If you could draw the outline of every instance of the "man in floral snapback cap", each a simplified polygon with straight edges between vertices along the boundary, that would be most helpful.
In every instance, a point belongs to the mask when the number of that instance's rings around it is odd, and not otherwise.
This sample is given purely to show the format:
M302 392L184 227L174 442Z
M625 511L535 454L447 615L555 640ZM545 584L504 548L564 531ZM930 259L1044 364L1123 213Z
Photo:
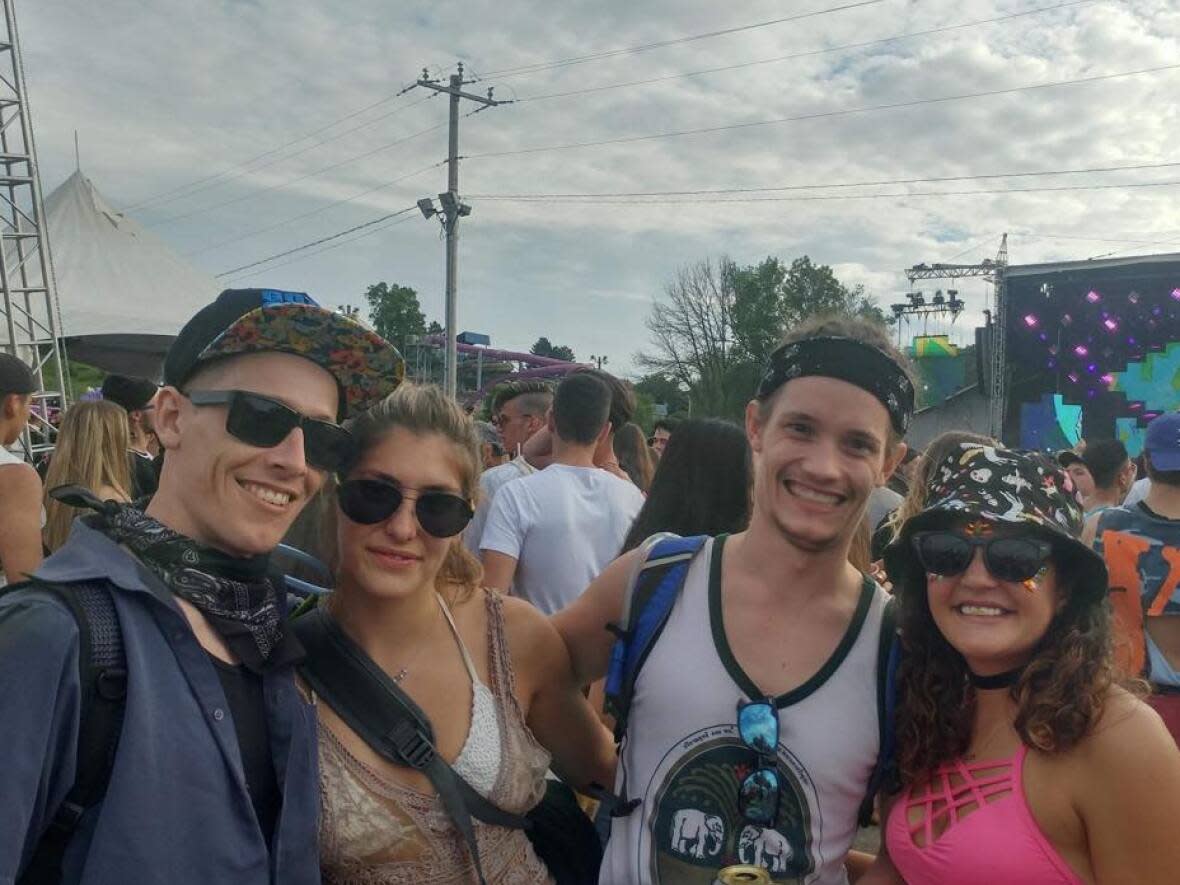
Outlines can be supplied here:
M165 454L158 490L145 510L97 500L84 489L72 489L67 500L96 510L76 523L69 541L39 569L28 586L0 597L0 721L5 722L7 764L0 775L0 882L23 882L258 885L318 883L317 831L318 789L314 712L298 695L292 672L303 651L286 626L285 595L268 556L328 475L347 465L355 446L339 421L367 409L397 387L405 369L392 345L354 321L320 307L304 293L250 289L226 291L184 325L164 360L164 384L155 401L155 430Z

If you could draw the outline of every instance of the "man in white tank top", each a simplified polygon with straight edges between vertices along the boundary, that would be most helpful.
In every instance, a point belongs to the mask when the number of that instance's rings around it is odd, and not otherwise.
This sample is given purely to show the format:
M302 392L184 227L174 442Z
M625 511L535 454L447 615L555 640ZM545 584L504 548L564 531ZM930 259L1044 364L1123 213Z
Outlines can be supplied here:
M746 408L746 430L756 457L752 516L747 532L711 540L694 559L670 616L638 675L615 787L640 803L629 815L614 819L600 880L605 885L709 885L726 866L748 863L766 868L773 881L842 885L847 882L844 861L856 830L856 816L878 753L877 662L885 593L848 563L849 547L873 490L883 485L905 453L903 437L913 410L914 388L883 330L846 317L810 322L772 354L755 399ZM614 638L602 625L620 622L629 586L644 554L641 548L615 561L574 604L554 617L583 682L604 677ZM758 756L736 727L739 705L768 700L778 712L778 740L775 754ZM754 771L768 767L777 773L779 786L770 821L756 820L748 803L739 802L739 787Z

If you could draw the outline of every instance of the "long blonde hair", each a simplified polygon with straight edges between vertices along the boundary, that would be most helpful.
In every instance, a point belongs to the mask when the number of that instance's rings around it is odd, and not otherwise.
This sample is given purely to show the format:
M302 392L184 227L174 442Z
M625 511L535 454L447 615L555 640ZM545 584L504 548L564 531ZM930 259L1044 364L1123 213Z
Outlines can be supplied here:
M43 535L46 547L53 552L67 540L73 520L81 511L50 498L48 492L61 485L80 485L96 493L105 488L112 489L122 501L130 500L131 480L129 456L129 426L127 412L120 406L110 401L79 402L65 412L45 480L45 501L46 523Z
M452 443L460 469L459 482L462 496L475 506L479 488L479 477L482 465L478 434L473 420L456 401L448 397L436 385L417 385L406 382L372 408L347 424L356 439L360 453L368 450L397 427L419 435L438 434ZM462 535L453 537L436 580L436 589L448 596L449 603L463 598L481 584L483 574L480 562L462 543ZM339 552L335 548L335 506L326 515L325 537L333 547L328 557L333 569L337 567Z

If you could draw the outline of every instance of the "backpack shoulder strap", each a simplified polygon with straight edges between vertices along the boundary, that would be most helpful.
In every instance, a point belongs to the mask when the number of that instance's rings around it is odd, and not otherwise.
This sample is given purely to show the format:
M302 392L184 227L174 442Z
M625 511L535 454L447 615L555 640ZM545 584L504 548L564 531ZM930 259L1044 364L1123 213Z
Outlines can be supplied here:
M639 672L660 635L683 586L691 562L707 541L709 536L682 537L666 534L653 537L645 544L646 553L628 588L620 624L605 625L616 636L605 682L605 709L615 720L614 734L617 745L621 745L626 734L630 709ZM601 798L612 806L612 816L625 816L638 805L638 800L626 799L626 770L623 766L623 786L618 796L602 790Z
M861 827L868 826L871 820L876 797L894 770L896 762L895 716L897 696L897 670L901 654L901 646L897 634L897 604L895 598L889 597L883 611L877 658L877 700L879 735L879 751L877 760L871 773L866 793L858 811L858 822Z
M61 861L85 811L101 802L106 792L123 723L127 680L127 673L122 634L110 589L102 583L54 584L33 579L27 585L46 592L58 599L72 614L78 625L81 702L75 782L40 839L27 867L18 881L22 885L55 885L62 877Z

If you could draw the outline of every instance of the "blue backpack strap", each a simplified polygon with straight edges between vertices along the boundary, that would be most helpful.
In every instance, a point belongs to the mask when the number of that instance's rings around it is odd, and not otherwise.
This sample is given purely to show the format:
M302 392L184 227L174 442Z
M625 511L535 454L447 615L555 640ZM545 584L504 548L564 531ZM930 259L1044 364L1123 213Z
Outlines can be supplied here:
M607 625L617 638L612 651L605 684L605 710L615 718L615 739L620 745L626 733L630 708L638 675L663 628L679 595L692 560L708 540L708 536L681 537L669 535L659 539L648 548L646 557L629 589L625 601L621 625ZM635 806L623 796L616 804L616 813L626 814Z
M891 597L886 603L883 611L877 663L877 696L879 735L879 751L877 760L871 773L866 794L861 803L858 814L858 825L864 828L870 824L877 795L892 777L896 766L896 742L895 723L897 700L897 671L901 656L901 645L897 633L896 600Z
M66 849L86 811L101 802L109 782L123 721L127 680L126 662L121 630L110 589L102 583L54 584L35 579L18 586L44 591L61 601L72 614L78 625L81 704L75 781L38 843L27 866L18 880L18 885L58 885L62 876L61 862Z

